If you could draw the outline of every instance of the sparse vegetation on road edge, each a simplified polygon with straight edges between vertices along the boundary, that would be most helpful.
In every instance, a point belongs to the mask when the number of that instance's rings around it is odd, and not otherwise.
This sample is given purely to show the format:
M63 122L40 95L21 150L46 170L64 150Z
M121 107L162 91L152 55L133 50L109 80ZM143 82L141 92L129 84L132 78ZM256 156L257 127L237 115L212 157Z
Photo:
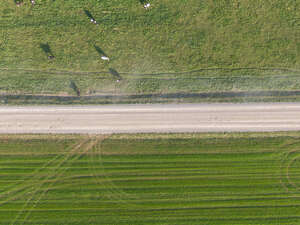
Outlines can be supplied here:
M299 71L276 68L244 68L234 69L216 68L180 73L142 74L119 73L111 69L114 73L95 72L77 73L53 70L54 71L25 70L0 70L0 98L4 101L1 103L16 104L100 104L123 103L143 103L174 102L220 102L275 101L298 101L300 86ZM27 74L21 79L21 74ZM12 71L15 75L10 75ZM258 76L256 73L262 73Z
M236 92L198 93L192 94L186 93L165 94L133 95L108 95L86 96L58 96L36 95L0 95L0 105L69 105L106 104L135 104L164 103L228 103L226 102L234 103L257 102L300 102L300 91L263 91L261 92Z

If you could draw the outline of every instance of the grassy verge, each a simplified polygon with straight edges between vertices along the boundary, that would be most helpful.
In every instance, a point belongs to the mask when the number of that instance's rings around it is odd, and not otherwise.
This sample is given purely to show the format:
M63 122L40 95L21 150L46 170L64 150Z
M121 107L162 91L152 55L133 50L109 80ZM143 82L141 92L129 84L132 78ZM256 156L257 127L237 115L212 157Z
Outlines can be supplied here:
M268 2L259 0L229 1L170 0L152 1L150 10L145 10L138 0L112 1L102 1L92 0L87 3L79 0L54 1L50 0L36 0L36 4L33 8L27 0L18 8L12 0L0 1L0 27L0 96L44 95L67 96L77 95L86 96L107 96L114 95L129 96L131 102L164 102L157 98L146 97L143 101L130 97L131 95L186 94L235 93L257 91L282 91L287 93L300 90L299 22L298 3L294 1L279 0ZM177 97L176 101L194 102L209 101L229 101L225 98ZM277 95L246 99L248 101L278 101ZM111 67L120 72L121 82L117 83L116 78L108 72ZM22 96L18 101L7 100L10 104L28 103ZM98 27L89 21L89 14L99 22ZM100 59L104 53L110 57L109 63ZM101 98L89 103L106 103ZM300 100L290 95L286 100L295 101ZM111 103L118 102L107 97L106 102ZM73 82L79 90L76 90L69 85ZM33 101L29 103L49 103L45 101ZM53 60L48 59L49 54L55 56ZM241 101L236 99L230 99L230 101ZM78 100L74 102L86 102Z
M24 71L14 70L14 75L9 75L10 70L4 70L0 71L1 91L0 99L2 104L93 104L124 103L149 103L188 102L236 102L259 101L299 101L300 91L300 80L298 75L298 71L282 69L260 69L254 68L228 69L220 68L218 69L206 69L182 73L137 74L123 73L119 74L122 78L120 82L116 82L116 79L108 73L100 72L75 73L71 72L54 70L45 72L41 71L28 70ZM261 76L256 74L261 72ZM21 78L21 74L26 76Z
M300 134L295 133L207 134L160 134L97 136L61 136L27 135L20 136L0 135L0 177L0 224L161 224L287 224L298 224L300 220L299 183L299 162Z

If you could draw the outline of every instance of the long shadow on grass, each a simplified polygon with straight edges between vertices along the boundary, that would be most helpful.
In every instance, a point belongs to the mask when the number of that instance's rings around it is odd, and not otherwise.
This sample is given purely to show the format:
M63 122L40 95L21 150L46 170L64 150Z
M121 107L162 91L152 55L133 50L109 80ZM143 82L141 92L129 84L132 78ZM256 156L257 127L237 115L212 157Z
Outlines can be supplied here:
M95 50L97 51L100 56L106 56L107 58L107 55L101 48L96 45L94 45Z
M113 68L109 68L109 71L112 76L113 74L113 77L120 81L122 78L118 72L114 69Z
M18 6L22 4L23 4L23 0L14 0L14 3Z
M70 83L70 88L75 92L78 97L80 96L80 91L78 87L75 82L71 80Z
M140 4L144 5L145 4L148 2L145 0L139 0Z
M44 52L48 58L49 59L53 59L54 57L53 53L48 43L44 44L46 43L42 43L41 42L40 47Z
M84 10L84 11L86 15L89 19L95 20L95 19L91 13L89 13L91 12L85 9Z

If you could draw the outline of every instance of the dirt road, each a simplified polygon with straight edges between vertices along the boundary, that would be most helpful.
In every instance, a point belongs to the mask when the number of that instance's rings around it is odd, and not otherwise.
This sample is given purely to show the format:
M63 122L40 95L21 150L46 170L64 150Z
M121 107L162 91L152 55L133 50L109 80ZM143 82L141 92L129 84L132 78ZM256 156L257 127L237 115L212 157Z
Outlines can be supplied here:
M122 133L167 132L230 132L239 131L243 132L248 131L279 131L300 130L300 103L264 103L258 104L190 104L146 105L121 105L99 106L39 106L17 107L0 107L0 133Z

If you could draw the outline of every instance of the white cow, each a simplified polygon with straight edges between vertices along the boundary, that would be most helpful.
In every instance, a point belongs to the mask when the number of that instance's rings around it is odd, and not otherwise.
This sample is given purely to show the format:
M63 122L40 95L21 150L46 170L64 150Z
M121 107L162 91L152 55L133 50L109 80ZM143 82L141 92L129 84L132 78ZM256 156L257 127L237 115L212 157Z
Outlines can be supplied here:
M105 61L109 61L110 60L109 57L105 56L101 56L101 59Z
M146 3L145 5L144 3L144 8L147 9L150 7L150 3Z
M96 20L92 18L91 17L90 21L95 24L97 24Z

